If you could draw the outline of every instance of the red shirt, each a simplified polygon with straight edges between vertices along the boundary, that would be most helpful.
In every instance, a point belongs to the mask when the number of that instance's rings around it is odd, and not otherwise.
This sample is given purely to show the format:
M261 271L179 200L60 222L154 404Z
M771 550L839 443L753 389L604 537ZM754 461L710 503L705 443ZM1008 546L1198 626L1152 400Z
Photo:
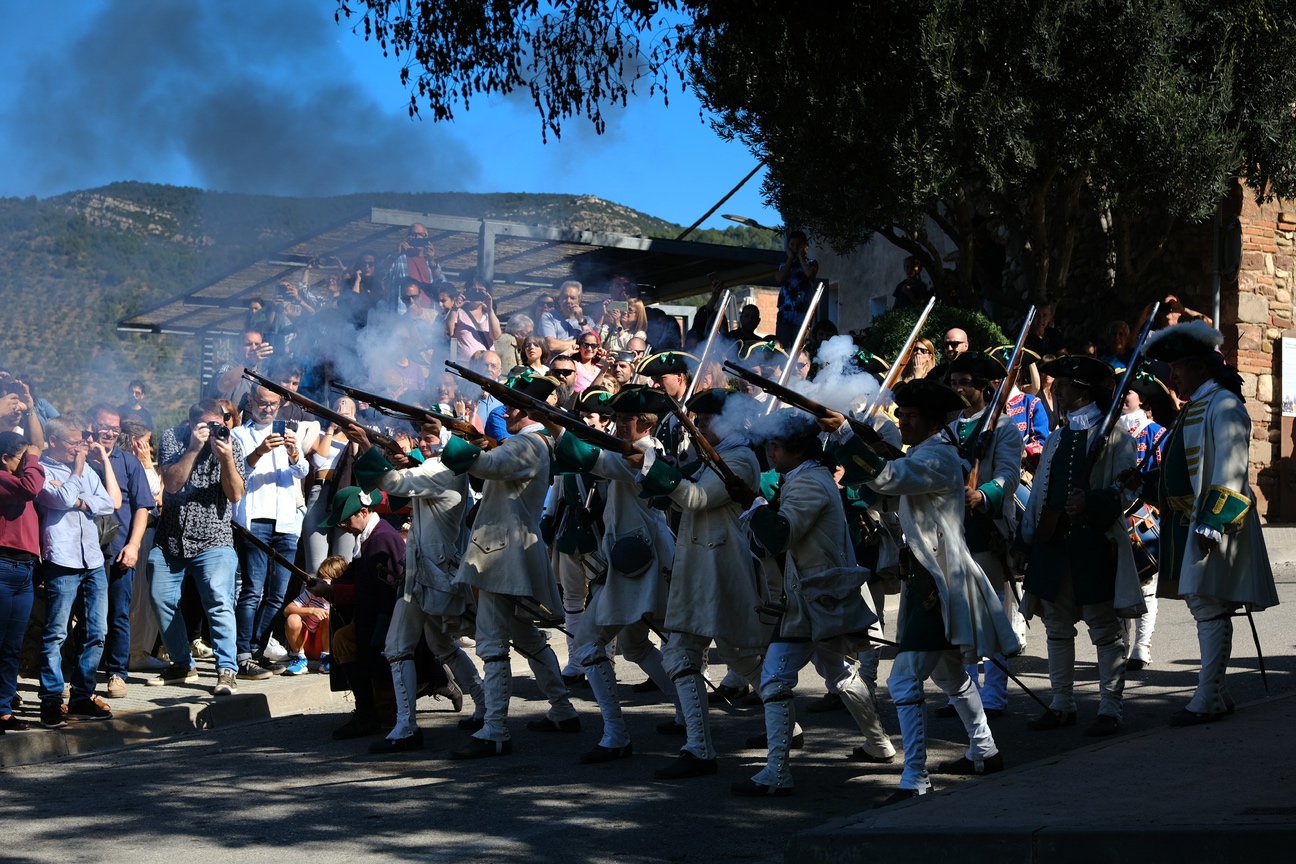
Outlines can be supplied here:
M41 552L40 541L39 519L33 502L45 484L45 473L36 454L28 454L23 460L16 474L0 469L0 555L15 551L26 552L39 557Z

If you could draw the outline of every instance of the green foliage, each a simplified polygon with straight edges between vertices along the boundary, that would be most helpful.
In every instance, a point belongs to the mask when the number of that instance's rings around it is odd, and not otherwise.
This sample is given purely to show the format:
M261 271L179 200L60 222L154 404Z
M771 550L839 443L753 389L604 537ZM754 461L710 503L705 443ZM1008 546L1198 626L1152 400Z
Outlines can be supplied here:
M967 331L970 351L983 351L1012 341L996 323L980 312L939 304L934 307L925 324L921 335L934 343L939 360L944 335L949 329L960 328ZM898 355L918 319L921 310L916 308L891 309L876 318L863 336L864 348L890 361Z

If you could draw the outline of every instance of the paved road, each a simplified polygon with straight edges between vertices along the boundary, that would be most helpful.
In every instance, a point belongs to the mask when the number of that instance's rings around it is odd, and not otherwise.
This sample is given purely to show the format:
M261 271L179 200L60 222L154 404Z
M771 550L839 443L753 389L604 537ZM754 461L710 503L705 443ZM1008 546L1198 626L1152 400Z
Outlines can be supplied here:
M728 784L754 773L764 754L740 749L745 737L763 730L759 708L732 709L716 716L716 743L722 754L721 774L677 784L654 783L650 772L672 758L678 741L656 735L652 725L669 715L662 703L622 688L638 753L630 760L599 766L579 766L576 756L596 742L599 723L587 690L579 693L587 727L580 736L545 736L525 731L524 720L540 716L544 705L529 679L514 688L515 755L476 763L452 763L444 757L462 738L435 702L423 703L429 749L410 758L385 760L365 754L362 742L333 742L327 733L344 719L339 713L308 714L90 757L4 770L0 808L7 862L127 861L131 864L273 861L279 864L342 858L358 861L777 862L794 832L865 809L887 796L899 778L896 765L863 769L843 757L857 741L845 713L806 715L808 746L793 757L798 789L795 797L757 803L728 797ZM1187 698L1195 678L1195 633L1181 603L1164 603L1151 668L1130 681L1126 695L1127 730L1154 729ZM1271 691L1296 691L1296 570L1285 570L1279 588L1284 605L1257 617L1269 662ZM1035 708L1026 696L1014 692L1008 714L993 725L1001 748L1014 766L1092 743L1076 729L1030 734L1023 725ZM1240 702L1263 697L1249 633L1240 624L1235 642L1233 689ZM958 721L932 720L932 759L953 757L963 750ZM1097 710L1092 648L1079 648L1082 723ZM1042 638L1033 630L1027 657L1016 662L1030 686L1045 690ZM809 673L802 678L802 692L816 697L820 686ZM884 723L895 733L894 710L883 706ZM629 683L643 676L619 663Z

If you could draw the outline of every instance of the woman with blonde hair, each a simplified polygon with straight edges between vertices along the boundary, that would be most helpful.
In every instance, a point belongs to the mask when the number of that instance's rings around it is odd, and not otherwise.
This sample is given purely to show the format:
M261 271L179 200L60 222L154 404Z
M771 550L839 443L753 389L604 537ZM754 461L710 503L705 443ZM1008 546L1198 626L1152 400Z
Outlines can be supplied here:
M935 348L933 342L926 338L921 338L914 343L909 361L901 375L901 380L905 382L923 378L935 367Z

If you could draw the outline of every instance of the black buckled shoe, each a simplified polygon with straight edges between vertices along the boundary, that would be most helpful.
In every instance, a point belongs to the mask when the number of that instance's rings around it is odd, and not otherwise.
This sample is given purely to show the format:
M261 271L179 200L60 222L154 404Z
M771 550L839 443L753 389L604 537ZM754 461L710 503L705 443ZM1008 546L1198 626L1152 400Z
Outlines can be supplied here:
M750 737L745 740L746 749L768 750L768 742L766 733ZM790 743L790 749L795 750L802 749L804 745L804 731L792 735Z
M449 757L453 760L472 760L512 754L512 740L497 742L479 738L471 737L466 745L460 749L451 751Z
M1200 725L1220 720L1227 715L1216 713L1204 713L1194 712L1184 708L1171 715L1169 719L1169 725L1173 727L1184 727Z
M633 743L628 743L622 747L616 748L608 748L598 744L591 750L581 755L579 760L580 764L599 764L627 758L633 755Z
M1083 731L1084 735L1090 737L1105 737L1115 733L1119 730L1120 724L1120 719L1112 715L1098 714L1094 723L1086 727Z
M484 727L484 718L472 717L458 720L457 726L460 730L471 731L478 731Z
M673 763L654 772L654 778L661 780L668 780L685 779L700 776L715 775L718 771L718 763L716 758L705 760L699 758L689 751L681 751L678 757Z
M464 704L464 695L462 691L454 681L450 680L446 685L433 691L432 695L436 698L449 700L455 713L461 712Z
M896 758L895 754L888 756L876 756L869 753L862 745L858 745L852 749L848 757L851 761L875 764L889 764L894 762Z
M831 692L826 692L820 697L806 704L805 710L811 713L823 713L840 710L846 710L846 707L839 693Z
M424 748L424 735L422 729L418 727L412 736L395 739L384 739L369 746L368 753L377 755L388 755L419 750Z
M917 790L901 788L895 791L883 801L876 805L874 809L885 807L913 799L922 796Z
M547 716L539 720L527 721L527 729L535 732L549 732L575 734L581 732L581 722L579 717L574 717L556 722Z
M775 797L788 797L794 793L793 787L772 787L757 783L750 779L731 784L731 795L738 797L758 798Z
M363 713L357 711L352 713L347 722L332 732L332 738L336 740L346 740L378 734L381 730L380 724L375 716L369 713Z
M1076 725L1077 716L1075 711L1064 712L1051 709L1027 722L1027 728L1033 731L1047 731L1062 727Z
M655 728L658 733L663 735L675 737L687 737L687 727L672 720L659 722Z
M1004 770L1005 766L1002 754L997 753L980 762L974 762L965 756L958 759L941 763L934 773L949 775L974 776L998 773Z
M1148 664L1146 661L1139 659L1129 659L1126 663L1126 673L1133 672L1143 671Z

